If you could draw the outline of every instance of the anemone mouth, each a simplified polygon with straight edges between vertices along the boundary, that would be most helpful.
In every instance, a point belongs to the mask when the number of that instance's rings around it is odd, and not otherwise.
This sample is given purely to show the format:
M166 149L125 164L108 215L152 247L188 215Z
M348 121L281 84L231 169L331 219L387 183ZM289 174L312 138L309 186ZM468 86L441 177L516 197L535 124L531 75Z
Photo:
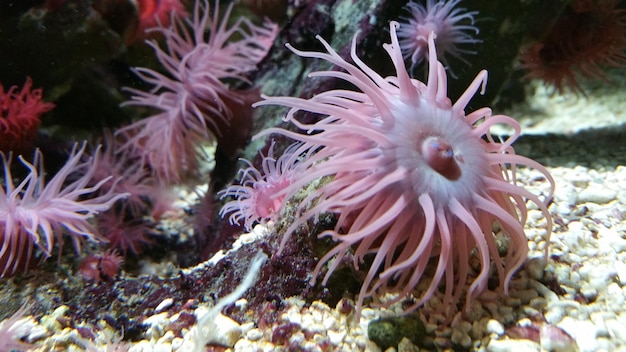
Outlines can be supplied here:
M447 179L452 181L457 180L461 177L461 169L458 164L454 149L451 144L441 137L435 136L431 136L424 139L421 145L421 152L424 159L428 166Z

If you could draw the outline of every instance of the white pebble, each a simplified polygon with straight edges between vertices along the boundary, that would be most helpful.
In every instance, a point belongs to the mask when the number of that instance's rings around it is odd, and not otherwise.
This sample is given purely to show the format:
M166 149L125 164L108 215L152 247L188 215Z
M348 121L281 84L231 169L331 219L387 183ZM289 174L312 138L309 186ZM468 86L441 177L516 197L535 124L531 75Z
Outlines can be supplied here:
M508 339L504 340L491 340L487 347L487 352L509 352L513 351L518 352L540 352L541 350L540 345L532 341L525 339Z
M606 328L609 335L610 336L614 339L616 339L620 341L626 341L626 327L623 323L619 321L614 319L610 319L610 320L605 321Z
M183 339L179 337L175 337L171 342L172 347L174 350L178 350L182 345L184 341Z
M583 320L579 320L569 317L565 317L557 326L562 329L575 339L580 351L596 351L597 328L591 321Z
M245 310L246 306L247 306L248 302L246 299L242 298L236 301L235 300L235 305L238 309L243 310Z
M246 338L251 341L255 341L260 340L263 336L263 332L259 329L255 328L250 330L246 333Z
M487 324L487 332L491 334L503 335L504 331L504 327L499 321L492 319L490 319Z
M547 324L545 324L541 327L540 338L542 350L549 351L562 352L577 351L578 349L574 339L561 329L555 326Z
M327 335L331 344L335 346L339 346L344 340L346 336L346 332L345 331L341 331L329 330L327 333Z
M173 298L167 298L160 302L155 309L155 313L159 313L168 308L171 307L174 302Z
M154 352L171 352L172 350L172 345L169 342L165 343L156 343L152 350Z
M617 193L613 190L602 187L596 186L594 187L587 188L578 193L577 199L579 203L583 203L587 202L601 204L605 204L616 199Z

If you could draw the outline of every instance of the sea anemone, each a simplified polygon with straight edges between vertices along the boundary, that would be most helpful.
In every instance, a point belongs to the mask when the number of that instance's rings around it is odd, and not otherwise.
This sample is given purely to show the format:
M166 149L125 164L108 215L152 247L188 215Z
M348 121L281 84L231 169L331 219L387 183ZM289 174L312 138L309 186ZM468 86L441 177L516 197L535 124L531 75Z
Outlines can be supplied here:
M141 254L144 247L151 245L154 242L149 238L156 234L150 223L141 218L132 219L128 219L124 213L114 209L108 211L98 215L97 220L97 227L99 231L106 239L110 248L119 250L125 258L129 253L136 255Z
M357 299L357 313L361 309L364 299L385 292L396 293L397 298L387 301L386 305L410 296L420 281L430 279L430 283L406 312L414 311L433 296L441 283L445 284L442 310L454 309L467 284L472 282L466 295L466 305L486 289L491 267L495 267L500 291L506 294L511 277L527 258L528 245L524 230L528 212L526 200L534 202L547 221L546 241L548 242L552 224L546 204L535 194L518 185L515 172L517 165L535 168L547 179L553 191L553 179L545 167L530 159L515 154L512 144L520 134L520 125L509 116L492 115L490 107L481 108L466 115L465 110L472 97L486 84L487 72L482 70L454 104L447 96L447 77L443 65L438 61L433 32L428 36L429 62L427 84L410 78L406 70L396 32L397 22L390 23L391 44L383 44L395 67L397 77L381 77L356 56L356 35L352 42L351 52L352 64L340 57L325 40L318 36L328 53L302 51L286 46L299 56L325 60L346 71L326 71L311 73L311 77L331 77L343 79L361 91L333 90L318 93L310 99L290 97L267 97L256 105L280 105L292 108L284 118L304 133L278 128L263 130L256 138L276 133L303 143L292 153L301 155L299 177L276 196L292 197L305 186L320 182L316 189L295 204L295 219L284 232L277 256L291 237L312 219L316 220L320 214L328 212L338 215L335 229L322 232L319 237L328 236L338 243L319 262L313 273L312 284L325 266L330 264L321 284L326 284L331 274L348 258L353 258L353 266L358 269L367 257L372 260ZM498 143L489 132L491 127L502 123L516 132ZM509 237L509 246L502 258L491 226L499 224L500 236ZM299 112L320 114L321 119L314 123L306 123L296 117ZM470 267L470 258L475 256L481 270L476 274Z
M584 93L579 83L579 77L594 78L607 78L602 67L618 67L626 65L626 10L617 8L618 2L614 0L576 0L567 8L565 13L559 17L546 33L543 39L528 46L521 56L522 67L528 71L527 78L539 78L548 85L553 86L561 94L568 88L575 92Z
M285 203L285 195L280 193L298 178L299 172L298 154L294 153L300 145L295 144L287 148L283 153L280 158L276 159L273 152L274 143L271 143L267 157L261 154L261 170L256 169L248 160L240 159L249 166L239 170L240 178L240 185L232 185L218 193L222 200L227 197L235 198L225 204L220 211L220 216L223 217L230 213L229 220L231 224L238 224L242 221L246 230L250 231L255 223L262 221L276 220Z
M125 89L134 95L125 105L135 105L157 109L158 113L121 129L118 133L128 133L132 136L122 149L131 149L152 167L158 177L167 183L180 181L183 171L198 170L198 159L205 154L199 149L202 144L213 136L221 136L229 125L234 115L233 109L239 104L249 109L249 93L259 94L255 90L247 91L231 90L226 81L249 83L245 74L256 69L256 64L265 57L277 32L277 25L267 22L262 26L255 25L242 17L229 27L228 23L232 7L231 3L220 21L217 3L210 17L211 8L206 0L196 2L192 18L185 21L175 16L170 27L157 27L149 31L161 33L168 49L162 49L156 41L147 42L155 51L158 59L168 74L163 74L147 68L135 68L134 72L153 88L147 92L131 88Z
M44 174L42 153L38 150L34 153L34 159L31 164L20 155L19 160L28 169L29 174L15 187L11 170L11 159L0 153L4 170L5 187L0 187L0 241L2 245L0 252L0 277L14 274L19 270L26 270L34 258L34 247L39 248L45 257L49 257L55 243L55 237L62 248L64 232L70 235L77 252L82 238L106 241L97 232L88 221L94 215L108 209L118 200L129 195L111 191L96 196L92 196L109 178L104 179L93 186L89 186L98 154L87 161L80 162L86 147L84 143L82 147L74 146L65 165L46 183ZM83 174L79 179L66 183L73 173Z
M153 178L151 178L149 173L143 166L138 158L129 153L123 153L119 152L120 145L124 144L127 136L123 134L114 137L110 131L105 131L102 140L102 145L101 152L91 178L90 185L94 185L106 178L110 181L103 184L98 191L100 193L106 193L111 191L117 193L127 193L130 195L121 201L118 207L120 213L126 213L131 214L136 217L141 217L149 212L151 205L151 198L156 198L163 193L160 186L155 183Z
M120 271L120 269L124 262L124 260L115 249L110 249L101 254L89 255L83 259L81 263L80 262L79 272L85 281L94 282L107 281L115 277Z
M474 16L478 14L478 11L467 12L462 8L455 7L461 0L444 1L440 0L427 0L426 6L410 1L405 8L410 12L411 16L401 18L409 22L401 22L397 32L400 47L405 58L411 58L411 71L424 60L428 58L429 53L428 46L428 38L431 32L434 33L438 59L447 65L446 55L450 55L464 62L469 63L461 55L466 54L475 54L475 51L461 48L457 45L475 44L482 42L471 35L479 33L479 29L474 26Z
M31 151L34 146L40 122L40 116L44 113L54 108L54 104L41 101L43 89L31 89L32 85L32 81L29 76L21 90L16 86L12 86L5 94L4 87L0 83L0 152L7 152L12 151L18 154L22 154Z

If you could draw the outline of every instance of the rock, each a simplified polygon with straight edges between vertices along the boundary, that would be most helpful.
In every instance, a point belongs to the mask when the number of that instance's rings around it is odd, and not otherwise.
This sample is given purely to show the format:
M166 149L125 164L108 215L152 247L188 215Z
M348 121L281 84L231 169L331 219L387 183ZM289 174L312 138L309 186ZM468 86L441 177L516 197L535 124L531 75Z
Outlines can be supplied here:
M503 340L491 340L487 347L487 352L508 352L512 351L519 352L540 352L541 350L540 345L532 341L524 339L507 339Z
M416 317L406 316L408 317L398 317L382 318L372 321L368 326L368 335L369 339L375 342L381 349L385 350L390 347L397 347L402 339L405 337L418 346L422 345L422 341L425 333L425 327L422 321Z

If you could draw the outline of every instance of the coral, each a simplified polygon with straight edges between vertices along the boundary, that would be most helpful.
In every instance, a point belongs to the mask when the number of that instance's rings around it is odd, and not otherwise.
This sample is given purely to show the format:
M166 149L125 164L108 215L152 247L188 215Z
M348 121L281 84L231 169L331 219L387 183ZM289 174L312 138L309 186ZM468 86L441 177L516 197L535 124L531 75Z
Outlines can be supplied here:
M18 154L22 154L26 152L31 151L34 146L40 122L40 116L44 113L54 108L54 104L41 101L43 90L40 88L31 90L32 80L28 76L25 83L20 92L18 86L12 86L5 94L3 84L0 84L0 152L7 152L12 151Z
M626 10L618 8L618 2L614 0L603 0L599 1L585 0L575 0L548 30L543 39L530 45L523 53L521 57L522 68L528 70L526 77L531 78L538 78L548 85L553 86L559 93L563 93L566 88L578 93L584 93L579 83L579 77L594 78L606 78L602 67L623 67L626 63Z
M285 195L280 193L298 178L298 154L294 153L300 145L295 144L286 149L277 160L273 154L274 143L272 143L267 156L262 155L261 170L257 170L249 161L242 159L249 167L239 170L240 178L240 185L233 185L218 193L222 200L227 197L235 198L225 204L220 211L220 216L223 217L230 213L229 220L231 224L238 224L242 221L246 230L250 231L255 223L262 221L276 220L285 203Z
M409 22L401 22L397 32L401 49L404 56L411 59L411 70L428 57L428 36L434 31L438 58L447 66L446 55L450 55L466 63L468 62L461 55L466 54L475 54L475 51L460 48L459 45L474 44L482 42L474 37L469 33L479 34L479 29L474 25L474 16L478 14L478 11L465 12L465 9L456 7L461 0L444 1L440 0L427 0L426 7L410 0L405 8L410 12L411 16L402 18Z
M80 162L87 144L83 143L82 147L74 146L65 165L46 183L43 165L43 154L37 149L32 164L20 156L19 160L28 170L28 175L15 187L11 170L11 159L2 154L5 186L0 189L0 240L2 244L0 251L0 260L1 276L14 274L19 270L25 270L35 258L33 251L35 246L43 252L44 257L49 257L55 243L55 237L62 248L64 233L70 234L75 248L79 252L81 239L104 240L91 225L88 221L92 216L108 209L118 200L129 195L111 191L96 196L92 196L108 179L106 178L93 186L89 185L99 153L87 161ZM73 173L83 174L79 179L66 183Z
M317 37L328 53L299 51L288 45L289 49L299 56L324 60L348 72L334 70L315 72L309 76L340 78L357 87L359 91L337 89L318 93L310 99L290 97L267 97L256 105L279 105L292 108L284 118L302 133L275 127L262 131L255 139L275 133L303 143L293 152L302 156L300 177L277 195L291 198L304 187L324 178L308 195L295 203L295 219L284 232L277 256L292 236L311 220L316 221L322 213L330 212L338 216L335 228L321 233L319 237L328 236L338 243L319 262L313 273L312 284L324 267L330 264L321 284L326 284L331 274L350 258L355 268L359 268L367 256L371 264L362 284L357 302L357 315L365 298L386 292L397 293L397 297L383 304L388 305L408 297L422 280L430 280L413 305L407 307L407 312L415 310L434 295L441 283L445 284L442 308L445 314L454 309L465 290L466 284L471 284L466 295L466 305L486 289L491 267L496 269L500 292L507 294L510 279L527 258L528 246L523 227L528 214L527 199L536 204L547 221L546 242L551 231L552 222L546 204L536 195L518 185L515 169L518 165L538 169L553 187L553 180L547 169L535 161L515 154L512 144L519 136L520 126L513 118L502 115L492 115L490 108L485 107L466 114L465 109L477 91L486 84L487 72L482 70L454 105L447 96L447 77L443 65L438 61L433 34L429 35L429 75L426 83L410 78L406 70L396 32L397 22L390 24L391 43L383 45L395 67L397 76L383 78L356 56L356 35L351 48L352 65L340 57L324 39ZM507 125L516 132L498 143L490 134L490 128L497 124ZM501 226L499 236L508 237L510 245L501 259L492 227L495 222ZM321 119L314 123L307 123L298 118L299 113L320 115ZM469 260L475 256L480 267L476 274L470 269Z
M255 90L245 91L231 90L226 81L232 82L249 83L245 74L256 69L256 64L265 57L277 32L277 26L268 22L261 26L257 26L242 17L228 28L228 22L233 5L228 7L220 21L217 5L213 10L213 18L207 1L197 1L191 18L185 22L179 18L174 18L170 27L157 27L150 31L162 34L167 48L163 50L156 41L147 42L155 51L158 59L168 74L163 74L147 68L135 68L134 72L153 88L147 92L132 88L126 88L134 96L123 105L143 106L159 110L156 114L121 129L118 133L130 133L132 137L121 149L131 149L152 167L157 177L167 183L181 181L183 170L198 170L198 158L205 154L198 148L213 135L220 137L226 130L239 109L249 109L250 93ZM231 126L235 130L240 126Z

